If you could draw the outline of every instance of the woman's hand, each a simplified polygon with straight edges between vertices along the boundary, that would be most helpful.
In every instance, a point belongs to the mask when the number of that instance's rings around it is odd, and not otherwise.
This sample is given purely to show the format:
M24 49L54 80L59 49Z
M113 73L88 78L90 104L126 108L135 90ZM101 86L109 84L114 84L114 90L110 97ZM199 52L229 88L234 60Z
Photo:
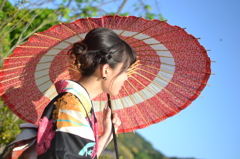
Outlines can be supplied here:
M103 126L104 130L103 134L107 134L106 135L111 133L112 131L112 123L114 124L115 132L116 134L117 132L117 131L120 125L121 125L121 121L120 118L119 118L117 113L113 113L113 117L111 120L111 109L106 105L103 111Z
M100 156L101 153L105 148L111 140L113 138L112 131L112 122L114 125L115 129L115 133L117 133L117 131L120 125L121 125L121 121L117 114L118 113L114 113L113 115L113 119L111 119L111 109L107 106L109 105L106 105L103 111L103 126L104 130L102 135L99 139L98 148L97 156Z

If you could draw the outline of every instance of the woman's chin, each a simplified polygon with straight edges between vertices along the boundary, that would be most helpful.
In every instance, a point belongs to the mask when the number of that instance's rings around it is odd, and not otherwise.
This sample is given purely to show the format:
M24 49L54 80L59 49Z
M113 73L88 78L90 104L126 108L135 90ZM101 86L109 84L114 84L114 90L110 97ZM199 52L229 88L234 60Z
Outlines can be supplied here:
M110 94L111 96L115 96L119 94L119 92L111 92Z
M114 96L118 95L122 87L117 89L115 88L114 90L112 89L105 92L111 95Z
M110 95L115 96L119 94L119 91L113 91L109 92Z

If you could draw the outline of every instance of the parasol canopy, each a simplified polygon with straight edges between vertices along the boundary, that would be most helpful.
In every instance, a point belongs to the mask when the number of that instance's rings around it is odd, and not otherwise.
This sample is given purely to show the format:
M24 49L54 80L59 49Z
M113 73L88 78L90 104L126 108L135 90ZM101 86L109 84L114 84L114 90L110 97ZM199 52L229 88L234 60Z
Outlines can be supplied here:
M73 64L73 62L69 57L68 51L75 42L82 41L87 33L94 28L103 27L109 28L113 30L135 50L137 55L137 62L128 69L128 79L117 96L111 96L111 100L113 112L118 113L122 123L117 132L127 132L146 127L152 124L160 122L184 109L196 99L207 84L208 79L212 73L210 67L211 61L207 54L207 50L199 43L198 39L187 33L184 29L177 26L172 26L165 21L155 20L147 20L140 17L130 16L126 17L117 15L113 16L109 15L101 18L87 18L79 19L71 23L60 23L43 32L37 33L30 37L28 41L16 48L11 56L5 58L3 69L0 72L0 94L6 105L18 116L22 119L37 125L43 111L47 105L57 94L54 84L60 80L69 79L77 82L81 76ZM107 94L103 93L94 99L93 103L99 124L99 135L103 130L101 120L103 115L102 111L107 101Z

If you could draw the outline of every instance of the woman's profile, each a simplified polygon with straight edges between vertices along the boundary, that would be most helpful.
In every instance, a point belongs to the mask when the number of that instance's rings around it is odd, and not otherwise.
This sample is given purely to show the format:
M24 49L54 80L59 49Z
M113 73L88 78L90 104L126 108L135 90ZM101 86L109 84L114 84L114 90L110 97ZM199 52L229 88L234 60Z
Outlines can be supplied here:
M112 139L111 131L112 121L116 130L117 130L121 122L117 114L113 114L113 119L111 119L111 111L106 105L103 112L104 113L103 122L104 132L99 138L98 134L98 130L97 122L91 100L101 93L105 92L111 95L117 95L127 77L127 70L136 60L136 56L134 50L113 31L106 28L97 28L92 30L88 33L83 41L75 43L69 51L70 55L74 60L75 65L81 74L80 80L76 82L69 80L60 81L55 85L59 95L51 101L45 109L39 124L37 142L37 153L39 159L64 158L64 159L71 158L97 158L110 141Z

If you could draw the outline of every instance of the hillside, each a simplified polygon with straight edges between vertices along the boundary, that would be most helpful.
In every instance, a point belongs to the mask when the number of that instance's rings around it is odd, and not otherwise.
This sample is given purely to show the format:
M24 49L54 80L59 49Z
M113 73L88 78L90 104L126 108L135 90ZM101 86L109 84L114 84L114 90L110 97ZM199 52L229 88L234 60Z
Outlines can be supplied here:
M154 149L151 144L143 138L143 137L136 133L127 133L123 134L119 134L117 139L118 141L118 147L120 159L195 159L193 158L184 158L170 157L170 158L165 156L160 152ZM113 142L113 140L102 154L99 159L114 159L115 157L115 155Z

